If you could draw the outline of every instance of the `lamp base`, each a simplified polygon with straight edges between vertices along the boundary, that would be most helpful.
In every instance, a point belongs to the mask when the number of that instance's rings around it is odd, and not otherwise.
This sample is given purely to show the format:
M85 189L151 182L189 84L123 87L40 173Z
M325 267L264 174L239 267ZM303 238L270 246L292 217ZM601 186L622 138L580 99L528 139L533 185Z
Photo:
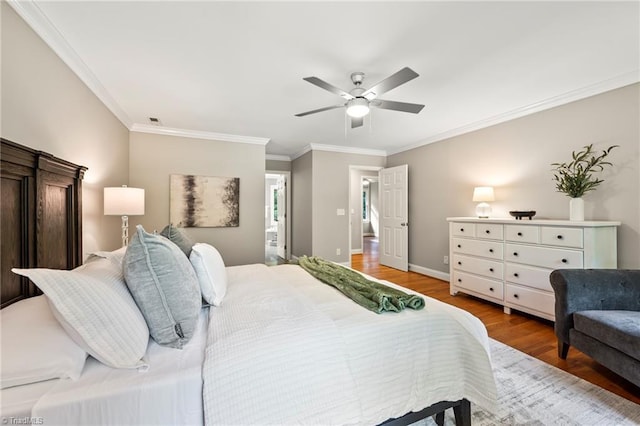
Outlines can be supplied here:
M490 215L492 210L489 204L485 202L482 202L477 205L476 210L476 214L478 218L489 218L489 214Z
M125 247L127 246L129 241L128 234L128 216L123 215L122 218L122 246Z

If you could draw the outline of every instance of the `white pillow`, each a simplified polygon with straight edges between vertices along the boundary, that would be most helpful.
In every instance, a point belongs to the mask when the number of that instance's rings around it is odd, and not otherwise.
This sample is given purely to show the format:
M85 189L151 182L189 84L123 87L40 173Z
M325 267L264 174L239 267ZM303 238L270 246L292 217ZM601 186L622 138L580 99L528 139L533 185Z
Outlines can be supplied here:
M37 296L17 302L0 311L0 321L2 328L0 343L2 350L2 361L0 373L0 389L53 379L66 378L77 380L80 376L86 360L87 353L72 340L54 317L49 307L45 296Z
M227 285L227 274L224 262L220 254L216 248L206 243L196 243L193 247L189 258L198 278L203 299L208 303L216 306L220 305L226 293Z
M97 258L73 270L31 269L11 269L15 273L28 277L42 290L49 299L53 313L71 337L90 354L103 363L114 368L133 368L142 367L146 365L141 359L146 352L149 336L149 332L146 322L130 294L123 277L121 257L115 256L108 258Z

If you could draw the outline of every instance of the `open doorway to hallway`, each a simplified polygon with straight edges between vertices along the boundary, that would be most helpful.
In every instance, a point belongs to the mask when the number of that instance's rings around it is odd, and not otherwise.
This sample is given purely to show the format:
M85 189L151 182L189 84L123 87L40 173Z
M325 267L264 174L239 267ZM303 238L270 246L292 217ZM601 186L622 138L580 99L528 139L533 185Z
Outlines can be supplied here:
M290 187L289 183L290 177L290 172L266 172L265 178L265 264L270 265L274 265L284 263L289 259L290 235L289 211Z
M364 176L361 178L362 186L362 247L363 254L367 254L368 251L374 250L377 258L378 246L379 227L378 188L378 177Z
M365 253L373 247L377 247L379 234L379 179L378 172L383 168L375 166L359 166L351 165L349 172L349 182L350 188L349 203L350 215L349 230L350 252L352 255Z

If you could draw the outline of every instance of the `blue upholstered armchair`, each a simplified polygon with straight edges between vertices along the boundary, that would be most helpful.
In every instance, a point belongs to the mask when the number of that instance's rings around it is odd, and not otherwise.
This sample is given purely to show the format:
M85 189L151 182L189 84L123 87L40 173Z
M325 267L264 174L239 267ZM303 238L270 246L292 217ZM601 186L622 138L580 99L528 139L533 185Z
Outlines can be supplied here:
M555 293L555 333L558 339L558 354L564 360L567 356L569 347L573 346L609 369L640 387L640 270L589 269L585 270L571 269L554 270L550 276L550 281Z

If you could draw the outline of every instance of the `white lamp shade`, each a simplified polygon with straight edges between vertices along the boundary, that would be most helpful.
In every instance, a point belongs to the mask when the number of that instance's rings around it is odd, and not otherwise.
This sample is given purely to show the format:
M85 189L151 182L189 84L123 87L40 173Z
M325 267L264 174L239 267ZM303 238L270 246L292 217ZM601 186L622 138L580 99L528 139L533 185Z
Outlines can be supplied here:
M494 191L493 187L475 187L473 194L473 200L471 201L478 202L491 202L495 200L494 195Z
M145 209L145 193L144 189L138 188L124 187L104 187L104 214L107 215L129 216L140 215L144 215Z

